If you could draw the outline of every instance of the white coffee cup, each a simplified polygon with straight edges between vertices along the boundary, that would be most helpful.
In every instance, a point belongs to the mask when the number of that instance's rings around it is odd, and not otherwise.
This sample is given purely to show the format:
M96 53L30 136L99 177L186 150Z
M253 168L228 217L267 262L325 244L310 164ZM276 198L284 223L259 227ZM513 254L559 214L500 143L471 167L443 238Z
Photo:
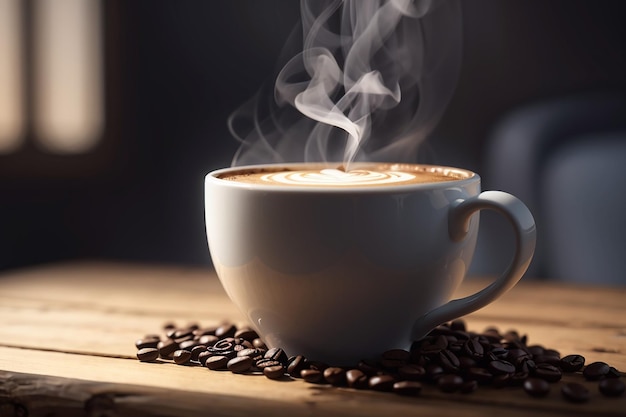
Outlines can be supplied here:
M251 184L223 178L236 173L278 169L275 164L221 169L207 174L205 181L205 208L207 235L212 260L225 291L270 347L281 347L290 355L302 354L310 359L337 364L353 364L360 359L373 357L393 348L408 348L413 340L418 340L438 325L470 313L492 302L515 285L526 271L534 253L536 236L534 219L526 206L514 196L500 191L480 192L480 176L464 169L433 166L403 165L454 176L448 181L403 185L336 187ZM450 301L453 294L466 275L475 249L479 219L478 212L483 209L495 210L509 220L516 238L516 248L510 265L502 275L484 289L470 296ZM299 170L310 166L305 164L283 164L281 168Z

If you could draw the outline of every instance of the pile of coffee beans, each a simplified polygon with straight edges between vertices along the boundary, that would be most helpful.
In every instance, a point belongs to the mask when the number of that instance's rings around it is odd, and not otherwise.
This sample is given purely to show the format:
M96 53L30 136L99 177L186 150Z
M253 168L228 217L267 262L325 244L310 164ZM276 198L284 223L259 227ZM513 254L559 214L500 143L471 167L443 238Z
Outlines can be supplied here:
M170 361L179 365L202 366L212 370L228 370L234 373L259 373L271 379L300 378L309 383L392 392L401 395L418 396L424 384L434 385L444 393L471 393L481 386L500 387L518 387L532 397L545 397L564 374L580 374L586 381L597 381L598 390L603 396L616 397L623 395L626 389L620 371L602 361L586 364L583 356L575 354L563 356L556 350L537 345L528 345L526 335L521 336L514 330L503 333L493 326L480 333L468 331L464 320L456 320L432 330L422 341L414 342L409 350L394 349L381 353L380 357L363 359L351 367L338 367L298 355L290 356L279 347L269 349L254 330L229 324L206 328L194 324L183 328L171 324L164 326L164 335L150 334L136 341L138 359L145 362ZM584 384L577 382L559 383L562 397L570 402L579 403L588 401L592 394Z

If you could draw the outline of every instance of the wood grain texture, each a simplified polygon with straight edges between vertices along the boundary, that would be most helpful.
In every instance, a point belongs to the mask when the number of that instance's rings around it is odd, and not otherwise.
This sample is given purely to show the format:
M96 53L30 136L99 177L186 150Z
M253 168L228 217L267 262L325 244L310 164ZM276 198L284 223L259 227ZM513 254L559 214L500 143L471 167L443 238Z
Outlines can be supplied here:
M259 375L241 375L167 363L142 363L136 360L134 341L147 333L159 332L164 322L214 324L227 320L242 325L245 319L227 298L212 270L124 264L79 263L49 266L5 273L0 279L0 416L11 415L23 408L32 416L132 416L251 415L345 415L349 416L388 415L486 416L491 415L524 416L580 415L585 416L626 416L626 397L607 399L597 393L597 383L585 382L593 394L591 400L580 406L562 400L556 383L547 399L533 399L519 389L482 388L471 394L444 394L427 385L418 398L405 398L389 394L308 384L300 380L271 381ZM549 284L525 280L497 302L465 318L470 330L481 331L493 325L504 331L514 329L528 336L530 344L539 344L559 350L561 354L580 353L590 362L602 359L621 370L626 369L626 290ZM458 292L459 296L476 291L489 281L469 280ZM568 375L564 380L583 380L579 375Z

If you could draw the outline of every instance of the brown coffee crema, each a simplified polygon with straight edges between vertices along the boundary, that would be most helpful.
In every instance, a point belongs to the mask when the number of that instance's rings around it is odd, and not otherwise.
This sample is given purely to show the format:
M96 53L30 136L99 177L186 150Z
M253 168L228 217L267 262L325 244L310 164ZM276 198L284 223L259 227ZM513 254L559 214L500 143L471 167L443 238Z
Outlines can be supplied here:
M226 180L249 184L284 186L339 188L383 186L392 186L433 183L470 178L472 174L470 172L458 169L436 166L401 164L391 164L387 165L360 165L347 171L335 168L323 167L318 168L304 167L292 167L250 169L223 174L218 178Z

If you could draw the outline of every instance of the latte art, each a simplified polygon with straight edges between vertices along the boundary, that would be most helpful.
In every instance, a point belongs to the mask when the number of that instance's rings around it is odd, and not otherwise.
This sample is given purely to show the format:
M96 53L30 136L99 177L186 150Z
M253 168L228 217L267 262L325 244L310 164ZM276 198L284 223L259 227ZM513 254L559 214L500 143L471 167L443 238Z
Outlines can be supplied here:
M244 169L219 176L220 179L242 183L269 186L327 188L388 187L417 184L433 183L468 178L470 174L466 171L442 167L437 167L425 165L397 164L368 164L356 167L348 171L324 167L282 168L274 168Z
M314 185L335 186L366 185L377 185L398 183L412 181L416 175L407 172L395 171L374 171L358 169L346 172L336 169L323 169L319 171L288 171L268 173L261 176L261 180L270 183L279 183L289 185Z

